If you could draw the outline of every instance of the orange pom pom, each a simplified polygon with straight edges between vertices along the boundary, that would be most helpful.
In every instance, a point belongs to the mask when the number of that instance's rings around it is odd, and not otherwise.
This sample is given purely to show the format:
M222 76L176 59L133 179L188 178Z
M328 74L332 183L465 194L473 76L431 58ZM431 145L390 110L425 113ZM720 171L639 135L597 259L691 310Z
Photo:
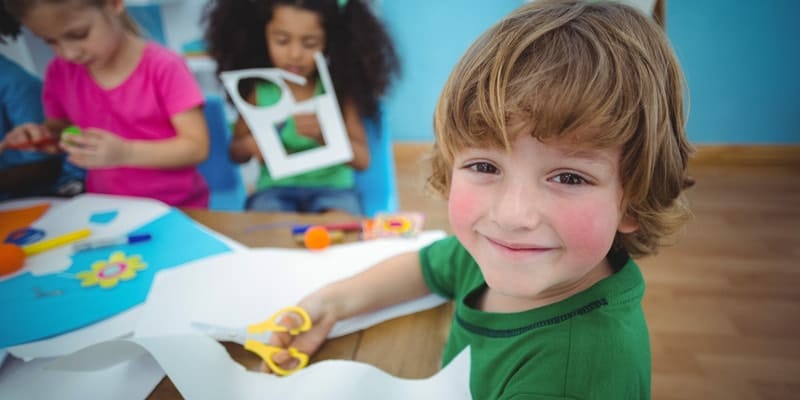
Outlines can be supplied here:
M312 226L305 231L304 238L304 244L306 248L314 250L319 250L327 248L331 243L331 237L327 229L321 226Z
M25 254L22 248L16 245L7 243L2 243L0 246L0 276L11 274L17 271L23 267L25 259Z

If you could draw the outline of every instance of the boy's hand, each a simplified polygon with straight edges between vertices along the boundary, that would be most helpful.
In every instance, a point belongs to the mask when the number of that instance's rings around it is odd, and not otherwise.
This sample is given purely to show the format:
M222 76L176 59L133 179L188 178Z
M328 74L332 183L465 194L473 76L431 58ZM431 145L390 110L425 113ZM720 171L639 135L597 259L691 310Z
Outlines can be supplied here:
M297 114L293 116L295 120L297 133L312 139L321 144L324 144L324 140L322 135L321 128L317 115L312 113L313 114Z
M10 148L22 150L39 151L51 154L59 153L58 142L59 136L51 131L44 125L30 123L26 123L15 128L10 131L0 145L0 149Z
M120 166L126 164L127 156L130 149L130 143L113 133L103 130L92 128L84 130L80 135L64 135L61 141L61 148L69 154L68 160L77 166L84 168L98 168Z
M312 321L312 327L309 331L293 336L285 332L274 332L268 344L286 349L293 347L311 357L325 341L337 319L329 307L325 307L325 302L318 298L313 295L301 301L298 305L307 311ZM298 362L295 358L291 357L287 349L273 355L273 361L281 368L288 370L295 368ZM290 315L286 315L278 322L288 327L296 327L300 325L300 321ZM272 373L267 364L263 362L261 370Z

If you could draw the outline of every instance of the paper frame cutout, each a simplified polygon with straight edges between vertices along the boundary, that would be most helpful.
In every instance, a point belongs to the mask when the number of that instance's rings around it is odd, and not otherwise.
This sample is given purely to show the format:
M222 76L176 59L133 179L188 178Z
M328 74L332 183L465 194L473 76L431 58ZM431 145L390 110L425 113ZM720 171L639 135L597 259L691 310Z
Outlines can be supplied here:
M286 80L300 84L305 84L306 78L278 68L258 68L221 72L220 78L234 105L250 129L272 177L278 179L329 166L347 162L353 159L353 153L324 56L318 51L314 56L316 65L325 93L302 102L296 102L291 92L286 84ZM316 112L320 125L325 145L293 154L287 154L275 126L295 114ZM249 78L259 78L271 81L281 89L281 97L277 104L269 106L254 106L243 99L238 92L238 81Z

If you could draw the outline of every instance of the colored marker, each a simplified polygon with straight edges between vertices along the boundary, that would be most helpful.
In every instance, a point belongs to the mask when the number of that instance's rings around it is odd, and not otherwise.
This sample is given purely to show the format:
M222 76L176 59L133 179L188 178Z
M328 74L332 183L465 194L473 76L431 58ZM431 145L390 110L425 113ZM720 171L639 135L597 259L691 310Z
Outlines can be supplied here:
M76 244L72 247L74 251L80 251L96 249L115 246L132 244L145 242L151 240L152 238L151 234L145 233L140 234L132 234L120 237L101 239Z
M292 226L292 235L304 234L307 230L313 226L320 226L330 231L341 231L345 232L360 231L363 229L363 222L359 221L354 222L334 223L327 224L313 225L296 225Z
M31 256L51 249L60 246L68 244L88 237L91 233L91 229L82 229L68 233L25 246L21 247L27 256Z

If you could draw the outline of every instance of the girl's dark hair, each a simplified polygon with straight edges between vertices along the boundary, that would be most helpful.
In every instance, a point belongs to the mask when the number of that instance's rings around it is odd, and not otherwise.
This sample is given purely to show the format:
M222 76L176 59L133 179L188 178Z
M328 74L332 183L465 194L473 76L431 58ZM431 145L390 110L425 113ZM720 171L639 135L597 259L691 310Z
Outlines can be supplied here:
M18 20L12 15L8 11L5 6L4 2L0 0L0 44L5 43L7 38L14 40L20 33L21 26Z
M311 11L320 14L326 37L325 52L329 62L329 69L337 96L340 100L349 99L354 101L361 115L367 117L376 116L380 99L388 89L392 80L399 75L399 63L392 41L381 23L362 0L350 0L340 9L337 0L210 0L205 9L203 20L206 25L205 38L210 56L217 61L217 72L250 68L268 68L274 66L269 57L265 34L265 26L271 19L275 5L287 5Z

